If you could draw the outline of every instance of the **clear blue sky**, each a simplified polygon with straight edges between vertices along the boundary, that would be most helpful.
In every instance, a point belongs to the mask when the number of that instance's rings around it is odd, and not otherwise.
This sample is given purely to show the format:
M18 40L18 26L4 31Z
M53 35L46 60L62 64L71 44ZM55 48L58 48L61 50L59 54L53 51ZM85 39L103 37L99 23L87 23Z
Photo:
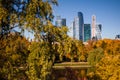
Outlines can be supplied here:
M67 26L69 26L74 19L74 17L78 16L77 15L77 12L82 12L84 17L84 23L90 23L91 25L91 17L93 14L96 15L97 23L101 23L102 25L102 37L105 38L109 38L114 39L115 35L120 34L120 0L58 0L58 4L60 5L56 6L53 6L54 14L54 16L60 15L62 18L66 18L67 20Z

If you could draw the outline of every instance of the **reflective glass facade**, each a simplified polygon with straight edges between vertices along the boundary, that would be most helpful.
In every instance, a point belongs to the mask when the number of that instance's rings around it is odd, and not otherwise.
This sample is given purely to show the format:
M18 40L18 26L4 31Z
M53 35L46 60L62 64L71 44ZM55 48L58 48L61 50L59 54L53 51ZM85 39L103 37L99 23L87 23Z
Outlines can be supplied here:
M57 27L66 26L66 19L65 18L61 18L61 16L57 16L56 19L55 24Z
M74 31L75 39L79 40L80 38L80 32L79 28L80 30L79 23L79 17L76 17L74 23L75 21L75 26Z
M91 39L91 25L89 24L84 24L84 42L86 42Z
M101 33L102 29L102 25L101 24L97 24L96 27L96 36L97 40L103 39L102 38Z
M68 28L70 30L66 33L70 36L69 37L73 38L74 37L74 33L73 30L74 32L73 25L73 21Z
M79 24L79 40L82 40L83 42L84 38L83 40L84 36L84 23L83 16L82 12L78 12Z

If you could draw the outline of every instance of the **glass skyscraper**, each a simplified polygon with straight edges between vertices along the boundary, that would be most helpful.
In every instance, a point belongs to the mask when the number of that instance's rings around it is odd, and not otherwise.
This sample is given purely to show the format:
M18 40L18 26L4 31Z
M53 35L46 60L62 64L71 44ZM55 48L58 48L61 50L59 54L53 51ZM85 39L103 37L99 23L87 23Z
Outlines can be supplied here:
M98 40L102 39L102 34L101 36L102 29L102 25L100 24L96 24L96 17L94 14L92 17L92 24L84 24L83 14L80 12L78 12L78 16L76 17L75 18L71 25L70 26L70 30L69 28L70 32L69 30L70 35L68 35L74 39L80 40L85 42L92 39L93 40Z
M78 16L76 17L75 18L73 24L73 31L74 29L73 34L74 36L72 37L78 40L82 40L83 42L84 38L84 25L83 14L80 12L78 12Z
M72 34L74 34L74 38L78 40L80 40L80 32L79 28L80 30L79 23L79 18L77 17L75 17L74 22L76 24L73 25L74 29L74 33Z
M73 38L74 37L74 33L73 30L74 32L73 25L73 21L68 28L69 29L67 33L69 36L69 37Z
M103 39L102 38L101 33L102 29L102 25L101 24L97 24L96 27L96 36L97 40Z
M74 18L74 20L70 26L69 29L68 35L74 39L75 39L79 40L84 41L84 25L83 14L80 12L78 12L78 16Z
M62 26L66 26L66 19L64 18L62 18Z
M65 18L61 18L61 16L57 16L56 19L55 24L57 27L66 26L66 19Z
M120 40L120 34L119 34L117 35L116 35L115 39Z
M83 42L84 38L83 40L84 36L84 23L83 16L82 12L78 12L79 24L79 40L82 40Z
M84 24L84 42L86 42L91 39L91 25L89 24Z

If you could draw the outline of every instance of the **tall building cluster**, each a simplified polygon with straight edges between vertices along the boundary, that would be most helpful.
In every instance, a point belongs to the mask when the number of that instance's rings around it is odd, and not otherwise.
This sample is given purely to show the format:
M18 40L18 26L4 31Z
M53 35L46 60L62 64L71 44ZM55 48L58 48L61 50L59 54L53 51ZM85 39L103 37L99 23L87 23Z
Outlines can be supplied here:
M66 19L65 18L61 18L61 16L57 16L56 18L55 25L58 27L62 26L66 26Z
M92 23L90 24L84 24L83 12L82 14L82 12L78 12L77 18L76 16L74 19L74 20L68 28L69 28L68 35L74 39L80 40L84 42L87 42L89 40L93 40L91 39L98 40L102 39L101 33L102 29L102 25L101 24L97 24L96 21L96 17L94 14L92 17ZM57 16L56 21L56 26L60 27L61 26L66 26L66 19L61 19L61 17L59 16Z

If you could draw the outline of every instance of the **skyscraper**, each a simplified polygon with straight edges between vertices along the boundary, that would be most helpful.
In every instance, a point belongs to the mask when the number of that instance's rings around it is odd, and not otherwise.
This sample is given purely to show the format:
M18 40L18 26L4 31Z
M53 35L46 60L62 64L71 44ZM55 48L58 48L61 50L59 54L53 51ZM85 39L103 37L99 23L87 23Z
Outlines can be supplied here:
M56 18L55 25L59 27L61 26L61 16L57 16Z
M91 39L95 40L99 40L102 39L101 33L102 29L102 25L100 24L96 24L96 17L94 14L92 17L92 24L91 25L89 24L84 24L83 14L80 12L78 12L78 16L76 17L75 18L71 25L70 26L70 33L71 35L70 36L75 39L80 40L85 42Z
M69 36L69 37L74 38L74 30L73 23L75 22L72 22L68 28L69 29L67 33Z
M120 40L120 34L116 35L115 39L118 40Z
M80 40L80 32L79 28L80 30L79 23L79 17L75 17L74 22L74 26L73 24L74 29L74 33L73 34L75 39Z
M92 24L91 31L92 29L91 34L91 39L99 40L102 39L101 33L102 29L102 25L100 24L96 24L96 16L94 14L92 17Z
M74 33L75 39L82 40L83 42L84 34L84 27L83 14L80 12L78 12L78 15L79 16L75 17L74 22L74 26L73 24L74 29Z
M55 24L57 27L66 26L66 19L65 18L61 18L61 16L57 16L56 19Z
M62 26L66 26L66 19L64 18L62 18Z
M91 25L89 24L84 24L84 42L86 42L91 39Z
M96 38L96 16L94 14L92 17L92 22L91 35L91 39Z
M100 24L96 24L96 36L97 40L103 39L102 38L101 33L102 29L102 25Z
M84 36L84 23L83 16L82 12L78 12L79 24L79 40L82 40L83 42L84 38L83 40Z

